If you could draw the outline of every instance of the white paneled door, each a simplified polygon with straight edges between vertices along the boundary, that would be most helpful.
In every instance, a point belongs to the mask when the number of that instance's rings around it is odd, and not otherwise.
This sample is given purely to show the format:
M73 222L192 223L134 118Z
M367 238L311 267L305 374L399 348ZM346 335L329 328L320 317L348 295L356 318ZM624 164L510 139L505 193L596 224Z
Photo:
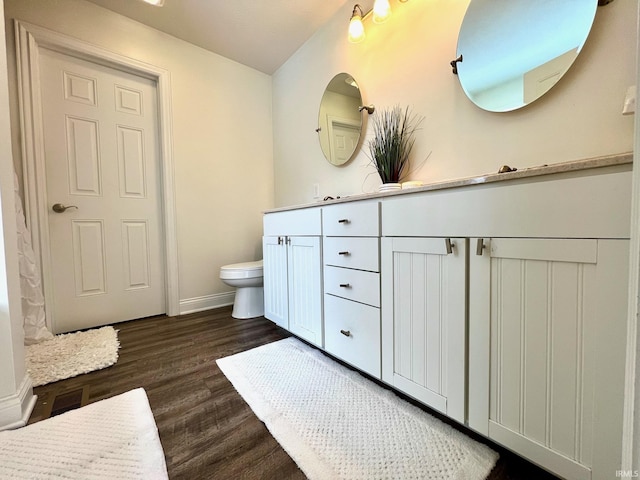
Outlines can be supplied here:
M619 287L620 279L627 278L629 241L625 240L494 238L482 239L475 254L470 255L470 281L469 390L469 426L565 478L580 479L597 479L614 478L613 472L619 469L621 455L625 352L626 302L627 290Z
M265 317L271 320L282 328L289 329L288 290L288 266L286 242L286 237L280 236L276 237L272 236L263 236L264 287Z
M288 276L288 286L289 304L288 308L289 320L289 331L298 336L318 346L323 347L322 317L322 304L321 253L320 238L316 236L298 237L287 237L288 249L288 260L287 264Z
M353 122L347 119L342 120L329 118L328 121L330 132L330 147L332 163L341 165L349 160L356 148L360 137L360 124L353 124Z
M465 417L466 333L465 302L466 294L466 259L467 243L465 239L383 237L382 245L382 380L454 419L463 422Z
M156 82L114 69L42 49L40 63L50 255L53 303L46 306L55 333L65 332L165 313L165 285L162 249L162 224L158 154Z

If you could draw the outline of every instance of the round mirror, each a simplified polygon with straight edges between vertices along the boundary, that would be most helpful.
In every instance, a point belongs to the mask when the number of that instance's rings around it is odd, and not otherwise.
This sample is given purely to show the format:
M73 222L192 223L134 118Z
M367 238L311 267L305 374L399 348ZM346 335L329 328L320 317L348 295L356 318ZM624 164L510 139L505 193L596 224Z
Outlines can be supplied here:
M350 160L357 148L361 134L362 118L359 108L362 104L362 98L358 85L352 76L346 73L340 73L331 80L326 88L321 100L319 111L318 126L317 130L321 148L327 160L334 165L342 165Z
M457 56L462 55L462 61L457 62L458 76L463 89L470 100L484 110L502 112L518 109L536 100L549 90L566 72L582 49L594 21L598 0L471 0L463 21L458 39Z

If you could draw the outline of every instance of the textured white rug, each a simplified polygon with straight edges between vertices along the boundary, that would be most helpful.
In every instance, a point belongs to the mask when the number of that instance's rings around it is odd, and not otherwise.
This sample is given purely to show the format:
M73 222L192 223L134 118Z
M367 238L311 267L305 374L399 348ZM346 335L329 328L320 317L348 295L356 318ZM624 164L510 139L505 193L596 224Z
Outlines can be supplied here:
M68 334L56 335L53 339L25 347L26 353L26 367L34 386L38 386L107 367L116 363L118 356L119 343L116 330L110 326Z
M219 367L276 439L310 479L361 479L480 480L487 477L498 458L498 454L486 446L475 441L356 373L331 360L318 351L297 340L290 338L217 360Z
M33 424L17 430L0 432L0 479L120 479L159 480L168 478L164 456L153 415L145 392L142 387Z

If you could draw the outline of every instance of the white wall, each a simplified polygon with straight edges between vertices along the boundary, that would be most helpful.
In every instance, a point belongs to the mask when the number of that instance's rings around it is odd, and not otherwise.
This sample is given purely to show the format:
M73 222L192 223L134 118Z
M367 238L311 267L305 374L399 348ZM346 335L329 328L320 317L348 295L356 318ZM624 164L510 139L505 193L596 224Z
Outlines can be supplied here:
M271 120L271 77L267 75L199 48L83 0L6 0L5 4L14 154L15 164L21 168L13 28L14 18L59 32L123 55L166 69L171 72L175 175L179 258L179 286L182 311L189 307L189 300L200 299L196 306L213 305L217 296L232 290L218 279L220 265L261 258L262 211L273 206L273 153Z
M521 168L633 151L633 116L621 116L621 109L627 87L635 84L635 60L637 0L619 0L598 9L595 24L586 45L572 68L547 95L523 109L508 113L489 113L478 108L467 99L449 65L456 55L457 35L469 0L425 0L402 3L392 0L393 15L385 24L375 25L365 18L367 37L361 44L350 44L346 39L348 20L353 6L350 2L273 75L275 185L277 206L312 202L314 182L320 184L321 195L347 195L376 190L380 181L363 150L344 167L335 167L328 164L322 155L315 132L319 103L326 84L339 72L351 73L362 88L365 104L372 103L381 108L396 105L409 106L425 120L416 138L414 160L427 159L411 178L429 182L494 172L504 163Z
M10 145L9 141L0 141L0 148L0 429L25 425L36 398L32 395L31 381L25 371L23 335L18 259L15 204L14 203L13 168ZM9 106L6 58L0 54L0 138L8 140L10 132ZM0 0L0 53L5 47L2 8L3 0Z

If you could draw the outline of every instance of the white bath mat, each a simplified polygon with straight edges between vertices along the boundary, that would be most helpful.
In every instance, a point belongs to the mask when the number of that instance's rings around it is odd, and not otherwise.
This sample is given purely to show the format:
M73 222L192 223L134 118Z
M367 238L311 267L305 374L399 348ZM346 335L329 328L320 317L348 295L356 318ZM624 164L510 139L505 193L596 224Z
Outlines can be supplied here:
M218 360L219 367L275 438L310 479L361 479L480 480L487 477L498 458L498 454L486 446L475 441L356 373L331 360L318 351L297 340L289 338Z
M144 390L140 388L128 392L16 430L0 432L0 478L16 480L20 479L120 479L160 480L168 478L164 455L153 416Z
M119 343L115 329L109 326L102 328L67 334L56 335L53 339L25 347L26 355L26 367L34 386L38 386L107 367L117 362Z

